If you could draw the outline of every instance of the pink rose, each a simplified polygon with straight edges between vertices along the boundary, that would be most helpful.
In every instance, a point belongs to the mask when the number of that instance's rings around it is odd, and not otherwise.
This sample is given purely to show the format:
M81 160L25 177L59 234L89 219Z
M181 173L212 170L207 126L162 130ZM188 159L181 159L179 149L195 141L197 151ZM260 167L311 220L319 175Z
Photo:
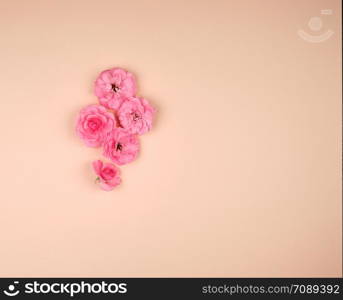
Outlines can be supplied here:
M76 126L76 131L79 136L84 142L87 146L92 147L98 147L102 145L108 133L109 133L115 128L116 124L115 118L112 113L107 112L105 108L99 105L89 105L81 110L79 114Z
M133 134L143 134L147 132L151 129L152 125L153 118L155 110L149 103L146 99L142 98L131 97L124 101L118 110L118 116L120 124L125 129L129 132Z
M112 190L115 187L121 183L120 172L118 168L114 165L110 163L103 163L102 161L98 160L92 163L94 171L99 176L95 179L99 184L101 189L108 191Z
M95 95L99 98L100 104L101 104L110 109L116 110L121 104L126 97L134 96L136 92L136 86L135 79L132 73L126 71L120 68L114 68L107 70L103 71L98 77L95 82Z
M107 138L103 146L103 155L115 163L119 165L127 164L132 161L137 157L139 150L139 144L138 137L129 133L125 129L121 128L115 128L112 132Z

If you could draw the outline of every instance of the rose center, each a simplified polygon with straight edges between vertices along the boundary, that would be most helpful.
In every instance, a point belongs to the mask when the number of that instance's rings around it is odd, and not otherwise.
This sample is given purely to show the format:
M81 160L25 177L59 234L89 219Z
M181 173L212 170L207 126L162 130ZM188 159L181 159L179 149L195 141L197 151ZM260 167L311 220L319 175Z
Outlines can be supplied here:
M122 144L118 143L117 143L116 147L116 151L121 151L122 149Z
M119 89L119 87L114 84L111 84L111 86L112 90L116 93Z
M97 130L100 126L100 121L96 119L93 119L89 120L88 124L89 128L93 130L93 131Z
M114 170L110 168L106 168L105 169L104 168L102 172L103 176L107 179L110 179L114 177Z
M140 119L140 115L138 113L134 113L132 114L133 120L134 121L136 121Z

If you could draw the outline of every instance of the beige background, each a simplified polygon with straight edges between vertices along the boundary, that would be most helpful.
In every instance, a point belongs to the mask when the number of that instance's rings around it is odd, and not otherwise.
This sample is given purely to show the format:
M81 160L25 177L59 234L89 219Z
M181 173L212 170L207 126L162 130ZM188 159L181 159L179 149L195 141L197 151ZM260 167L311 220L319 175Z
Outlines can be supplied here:
M340 1L309 0L251 1L208 0L144 1L88 0L38 1L0 0L0 37L1 127L0 276L226 276L230 277L295 276L342 276L341 132L341 86ZM101 70L120 65L134 72L138 78L140 94L148 98L159 110L154 130L141 138L142 150L138 161L122 168L123 185L114 192L102 192L94 183L91 161L101 157L101 149L86 148L74 134L74 119L84 105L98 102L92 92L93 82ZM299 28L318 35L331 28L335 33L328 41L315 44L302 40L297 34ZM312 16L321 16L323 29L313 33L306 24ZM333 15L320 15L320 9L333 9Z

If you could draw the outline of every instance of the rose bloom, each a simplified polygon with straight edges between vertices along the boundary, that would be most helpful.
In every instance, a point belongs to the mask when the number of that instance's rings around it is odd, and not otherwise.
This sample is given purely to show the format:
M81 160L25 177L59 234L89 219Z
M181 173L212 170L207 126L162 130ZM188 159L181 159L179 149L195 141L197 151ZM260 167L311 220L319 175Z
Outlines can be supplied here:
M133 74L123 69L119 68L115 68L103 71L98 77L95 82L95 95L99 98L100 104L101 104L110 109L118 109L121 104L126 97L134 96L136 92L136 83Z
M155 110L149 103L146 99L142 98L130 97L124 101L118 110L118 116L120 125L124 128L129 132L133 134L143 134L149 131L152 127L152 123L155 111Z
M76 125L76 131L78 135L84 142L87 146L92 147L98 147L102 145L108 133L109 133L115 128L116 124L115 118L112 113L108 112L103 106L97 105L89 105L81 110L78 117Z
M103 163L102 161L98 160L92 163L94 171L99 176L95 179L99 184L100 188L106 191L109 191L121 183L120 172L120 170L114 165L110 163Z
M109 159L113 162L119 165L123 165L135 160L138 154L139 150L139 144L138 137L129 133L125 129L121 128L115 128L112 132L107 138L103 146L103 155Z

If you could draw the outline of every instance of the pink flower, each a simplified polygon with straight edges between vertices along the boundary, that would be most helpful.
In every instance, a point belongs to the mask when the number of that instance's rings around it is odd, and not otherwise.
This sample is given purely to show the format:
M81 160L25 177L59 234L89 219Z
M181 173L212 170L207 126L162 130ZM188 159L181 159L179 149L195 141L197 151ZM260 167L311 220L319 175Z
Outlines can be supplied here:
M109 159L113 162L119 165L127 164L132 161L137 157L139 150L139 144L138 137L129 133L123 128L115 128L112 132L107 138L103 146L103 155Z
M110 109L116 110L121 104L126 97L134 96L136 92L136 83L133 74L127 71L120 68L115 68L103 71L98 77L95 82L95 95L99 98L100 104L101 104Z
M121 183L120 172L120 170L114 165L110 163L103 163L102 161L98 160L97 161L93 161L92 165L95 172L98 176L96 180L99 184L101 189L108 191L112 190L115 187Z
M116 127L116 122L112 113L107 112L105 108L99 105L89 105L81 110L79 114L76 126L76 131L79 136L84 142L87 146L92 147L98 147L102 145L108 133L109 133Z
M124 101L118 110L118 116L120 124L125 129L129 132L133 134L143 134L147 132L151 129L152 125L153 118L155 110L149 103L146 99L142 98L131 97Z

